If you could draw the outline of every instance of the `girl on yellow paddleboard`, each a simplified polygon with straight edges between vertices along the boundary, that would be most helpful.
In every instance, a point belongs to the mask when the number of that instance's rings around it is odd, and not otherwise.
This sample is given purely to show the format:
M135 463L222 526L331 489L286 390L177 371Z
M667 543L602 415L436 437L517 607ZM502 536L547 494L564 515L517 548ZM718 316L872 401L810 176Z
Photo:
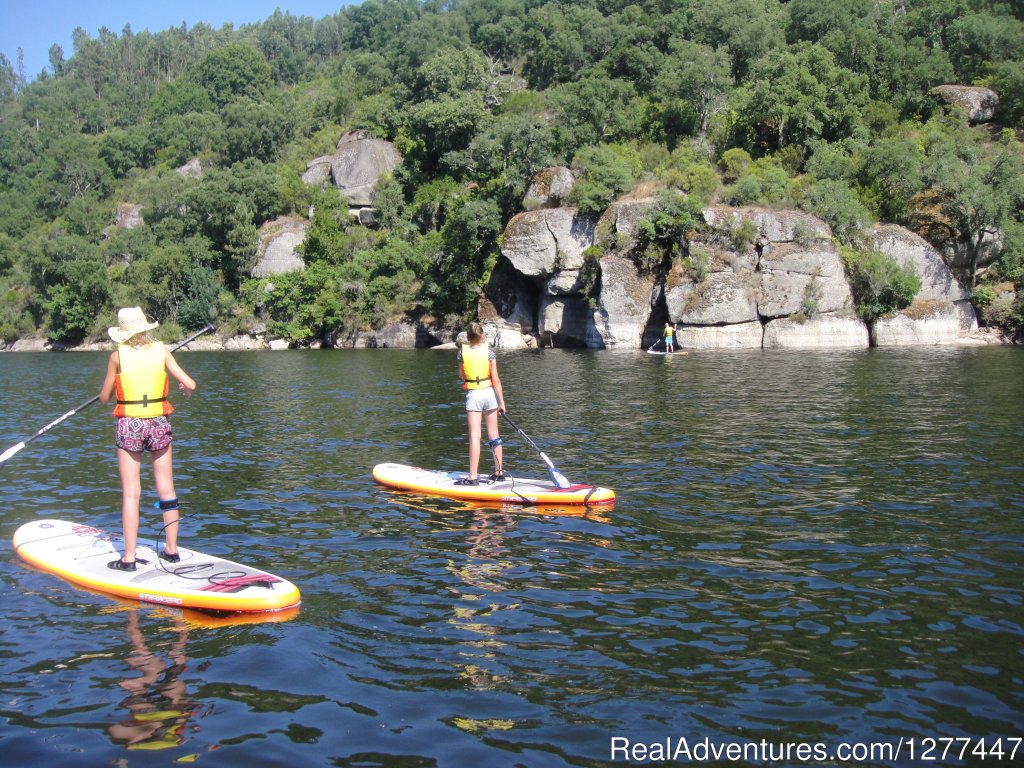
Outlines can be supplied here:
M493 451L495 470L491 480L501 480L505 478L502 468L502 441L499 435L498 418L506 409L495 354L488 346L482 327L479 322L470 322L466 335L468 344L460 344L457 358L460 365L460 374L466 394L466 406L470 445L469 455L470 459L469 476L456 481L458 485L477 485L481 443L482 422L486 423L489 445Z
M141 486L141 462L144 451L149 451L152 459L154 479L165 526L165 546L158 556L170 563L181 560L177 552L179 505L174 488L171 444L172 432L168 417L174 410L168 399L168 372L178 381L182 390L190 396L197 384L178 364L161 342L151 340L148 332L159 326L158 322L148 322L140 306L121 309L118 313L118 326L109 328L108 333L118 346L109 358L106 376L98 399L105 404L116 394L114 415L117 419L115 438L122 489L122 520L125 552L122 557L108 564L113 570L136 571L135 554L139 525Z

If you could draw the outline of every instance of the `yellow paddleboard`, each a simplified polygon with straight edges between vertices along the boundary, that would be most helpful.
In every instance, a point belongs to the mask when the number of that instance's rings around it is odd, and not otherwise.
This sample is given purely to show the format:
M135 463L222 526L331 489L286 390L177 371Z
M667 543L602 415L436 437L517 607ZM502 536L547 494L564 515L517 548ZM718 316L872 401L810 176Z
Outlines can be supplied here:
M27 523L18 528L13 537L14 550L24 561L83 587L108 594L150 603L226 612L252 612L275 611L297 606L300 602L300 591L290 582L268 572L179 546L180 563L170 563L160 559L152 548L140 544L136 551L136 571L122 571L109 568L107 564L121 555L113 543L120 538L91 526L60 520L47 519Z
M549 480L530 479L506 475L507 479L493 482L482 476L477 486L457 485L456 481L468 476L467 472L452 472L424 469L396 463L382 463L373 467L373 477L380 484L391 488L469 501L529 505L596 505L614 503L615 492L608 488L583 484L574 484L566 488L560 488Z

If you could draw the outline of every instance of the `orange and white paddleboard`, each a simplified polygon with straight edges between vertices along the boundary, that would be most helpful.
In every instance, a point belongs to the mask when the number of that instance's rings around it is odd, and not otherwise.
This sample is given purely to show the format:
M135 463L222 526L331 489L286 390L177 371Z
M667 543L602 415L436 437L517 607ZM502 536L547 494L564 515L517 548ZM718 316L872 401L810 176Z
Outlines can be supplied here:
M45 519L27 523L19 527L13 536L13 546L19 557L29 564L91 590L150 603L222 612L265 612L291 608L300 604L300 591L291 582L265 571L179 546L180 561L173 564L160 559L151 547L140 544L136 551L136 571L122 571L109 568L108 563L119 558L121 553L114 545L121 537L91 526L62 520Z
M583 484L572 484L566 488L560 488L552 481L515 477L506 473L506 480L493 481L481 476L478 485L459 485L456 481L468 477L467 472L453 472L424 469L396 463L380 463L373 468L373 477L379 484L392 488L468 501L528 505L596 505L614 503L615 492L608 488Z

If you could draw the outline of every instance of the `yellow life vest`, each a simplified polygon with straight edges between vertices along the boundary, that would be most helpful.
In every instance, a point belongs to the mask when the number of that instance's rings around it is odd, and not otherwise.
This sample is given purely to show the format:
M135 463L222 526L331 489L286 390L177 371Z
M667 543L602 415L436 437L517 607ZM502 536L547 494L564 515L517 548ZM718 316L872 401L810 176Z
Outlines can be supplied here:
M489 351L487 343L474 347L466 345L461 346L462 356L462 363L465 379L464 388L468 390L480 389L491 386Z
M113 413L117 418L122 416L148 418L171 414L175 410L167 398L169 382L165 367L165 354L164 345L159 342L153 342L147 348L137 349L127 344L118 344L118 351L120 371L116 378L116 405Z

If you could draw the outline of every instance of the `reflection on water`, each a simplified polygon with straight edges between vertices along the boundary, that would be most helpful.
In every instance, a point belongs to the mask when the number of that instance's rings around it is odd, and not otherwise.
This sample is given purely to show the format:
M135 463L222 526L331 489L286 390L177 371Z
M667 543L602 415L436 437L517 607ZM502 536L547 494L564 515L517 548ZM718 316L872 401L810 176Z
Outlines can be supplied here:
M511 413L569 478L616 489L617 504L599 509L496 508L390 491L374 485L369 471L380 461L462 470L466 453L463 401L448 352L394 350L260 354L187 353L201 390L175 413L177 486L187 511L181 537L186 545L277 572L303 589L303 606L284 621L230 622L152 607L123 607L20 564L12 551L0 563L6 610L0 636L4 756L14 764L105 765L127 760L129 743L160 745L168 762L216 756L245 765L609 765L612 737L650 742L679 737L726 742L882 742L949 735L991 740L1024 732L1024 525L1024 357L1014 348L810 352L693 353L685 357L547 350L504 355L501 372ZM83 412L27 448L1 470L0 521L9 536L24 520L49 515L117 529L120 497L107 412ZM100 356L0 355L0 449L14 443L99 386ZM514 435L505 435L507 471L543 477L538 455Z
M139 610L131 609L126 611L126 634L132 650L126 660L128 668L134 673L117 684L129 694L119 705L130 713L127 718L109 726L108 731L112 739L130 749L160 750L179 745L184 741L186 726L195 713L181 676L186 667L186 645L189 633L182 618L173 621L173 642L164 654L154 653L147 645L139 624Z

